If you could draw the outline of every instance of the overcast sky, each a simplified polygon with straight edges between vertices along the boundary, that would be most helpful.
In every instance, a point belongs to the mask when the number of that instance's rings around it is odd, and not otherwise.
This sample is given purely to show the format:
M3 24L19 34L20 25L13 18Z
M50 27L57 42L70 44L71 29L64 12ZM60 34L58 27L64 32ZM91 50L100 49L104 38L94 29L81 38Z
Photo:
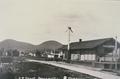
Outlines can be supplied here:
M50 40L55 40L65 44L67 43L67 35L66 31L68 26L72 27L73 31L74 31L72 34L71 41L79 41L77 40L81 38L84 40L98 39L100 38L115 37L117 34L119 41L120 39L120 1L118 0L0 0L0 39L1 41L5 39L14 39L19 41L28 42L34 44L39 44L45 41Z

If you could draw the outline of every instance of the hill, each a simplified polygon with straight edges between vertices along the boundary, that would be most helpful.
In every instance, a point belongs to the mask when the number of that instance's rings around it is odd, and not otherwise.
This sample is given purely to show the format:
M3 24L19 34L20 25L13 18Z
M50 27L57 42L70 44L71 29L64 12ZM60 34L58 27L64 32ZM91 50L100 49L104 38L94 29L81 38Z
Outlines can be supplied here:
M30 50L28 49L32 50L37 49L41 50L48 49L52 50L57 49L62 46L62 44L56 41L48 41L44 42L39 45L34 45L29 43L23 42L18 41L10 39L6 39L8 40L4 40L0 42L0 48L4 48L5 50L12 49L17 49L23 51Z
M48 41L44 42L37 46L37 49L44 50L45 49L49 49L54 50L59 48L63 45L62 44L56 41Z
M4 40L0 42L0 48L3 48L7 50L10 49L18 49L24 51L29 49L33 49L34 47L34 45L27 43L14 40L10 39L6 39L8 40Z

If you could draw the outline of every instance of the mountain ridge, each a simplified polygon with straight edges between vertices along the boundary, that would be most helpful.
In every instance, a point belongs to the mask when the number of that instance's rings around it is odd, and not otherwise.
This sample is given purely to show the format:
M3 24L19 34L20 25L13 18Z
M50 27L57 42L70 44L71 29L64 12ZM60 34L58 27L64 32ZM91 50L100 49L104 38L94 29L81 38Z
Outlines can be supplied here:
M55 50L61 47L63 45L61 43L53 40L48 40L50 41L46 41L38 45L37 46L38 49L42 50L46 49L50 49Z
M30 43L18 41L13 39L4 39L6 40L0 41L0 48L3 48L7 50L10 49L17 49L23 51L29 50L33 50L38 49L38 50L49 49L53 50L58 48L63 45L60 43L60 42L52 40L46 41L40 44L36 45Z

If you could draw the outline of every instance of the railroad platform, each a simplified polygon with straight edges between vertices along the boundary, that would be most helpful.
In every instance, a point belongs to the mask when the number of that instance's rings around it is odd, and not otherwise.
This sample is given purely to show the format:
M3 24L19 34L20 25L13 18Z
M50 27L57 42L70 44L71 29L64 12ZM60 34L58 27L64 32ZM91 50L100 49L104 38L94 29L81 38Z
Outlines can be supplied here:
M106 72L103 72L99 69L101 68L95 68L84 66L73 64L61 62L49 61L42 61L38 60L26 59L26 61L35 62L46 64L48 64L59 67L67 69L78 72L86 74L97 77L103 79L120 79L120 76L117 76L117 75Z

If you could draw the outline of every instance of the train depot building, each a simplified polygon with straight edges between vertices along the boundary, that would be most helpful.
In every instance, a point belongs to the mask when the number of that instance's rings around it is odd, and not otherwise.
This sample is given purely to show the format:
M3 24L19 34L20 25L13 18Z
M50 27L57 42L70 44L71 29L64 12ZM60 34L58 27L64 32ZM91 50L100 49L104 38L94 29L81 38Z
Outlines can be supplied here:
M82 41L82 39L79 40L79 42L74 42L70 43L70 58L71 62L80 64L89 65L102 68L111 69L115 69L115 65L117 64L117 68L120 69L120 61L119 63L120 57L120 44L118 41L117 44L117 51L113 50L115 49L115 44L116 40L113 38L106 38L102 39L98 39L94 40ZM68 56L68 54L67 45L64 45L61 49L64 55L64 60L67 60Z

